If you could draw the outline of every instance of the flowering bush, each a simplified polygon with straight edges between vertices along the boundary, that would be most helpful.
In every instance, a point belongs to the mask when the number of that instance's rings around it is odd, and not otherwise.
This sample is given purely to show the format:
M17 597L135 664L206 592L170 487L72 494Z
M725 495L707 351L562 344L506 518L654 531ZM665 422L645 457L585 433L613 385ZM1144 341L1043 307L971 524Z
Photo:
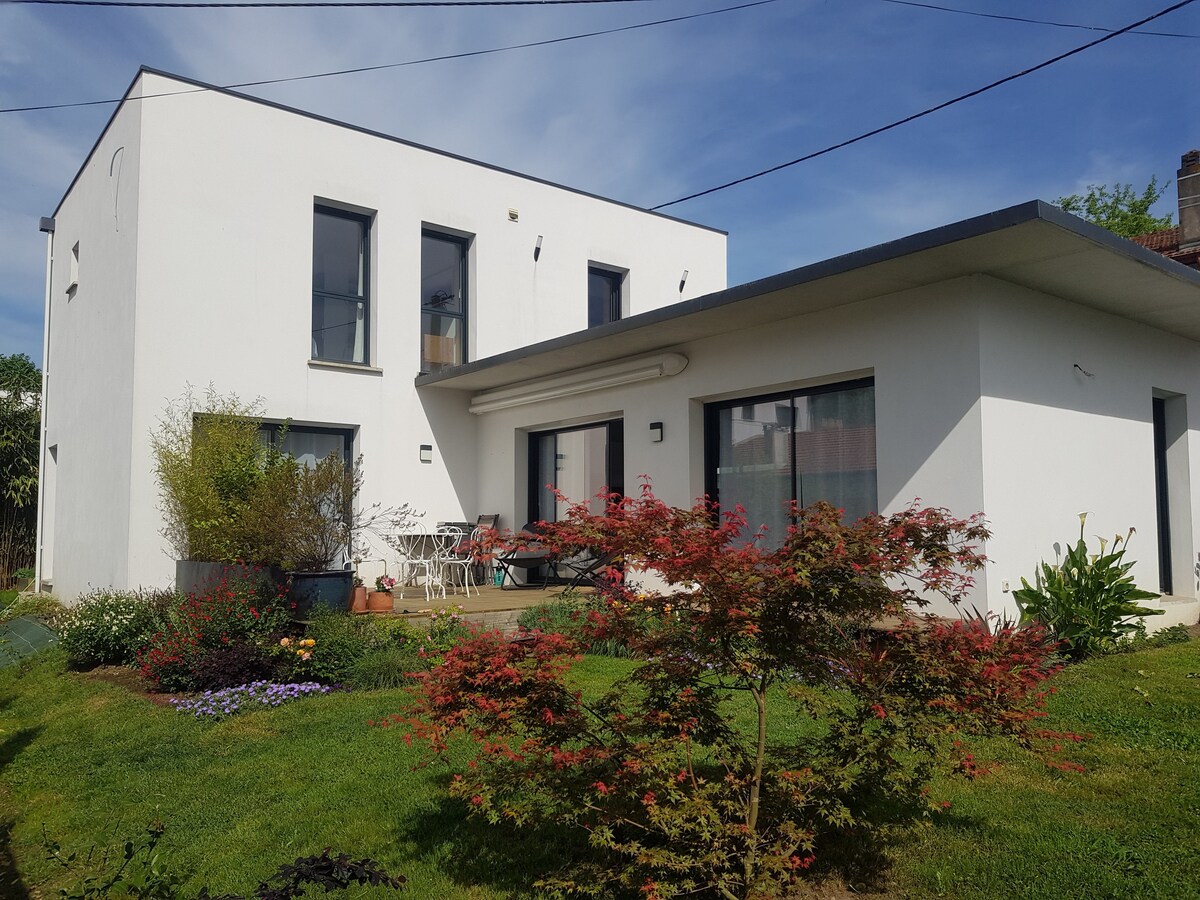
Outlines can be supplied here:
M139 651L166 622L170 601L178 601L177 596L169 592L139 591L123 591L100 589L85 595L58 623L60 639L72 665L83 667L102 665L128 665L136 662Z
M1123 561L1129 540L1135 532L1131 527L1125 536L1114 535L1111 552L1107 551L1108 540L1099 539L1099 553L1089 555L1084 533L1087 513L1080 513L1080 536L1075 545L1068 548L1062 560L1056 566L1042 561L1032 586L1022 577L1022 588L1013 592L1023 623L1039 622L1065 643L1067 654L1076 659L1117 650L1120 642L1145 631L1141 617L1164 614L1164 610L1142 607L1140 602L1159 598L1158 594L1137 588L1129 571L1135 563Z
M206 655L239 643L261 648L274 644L291 626L290 606L285 587L276 586L251 574L248 578L226 579L203 593L189 596L181 603L170 626L152 636L138 657L143 675L152 685L161 690L189 690L196 686L196 669Z
M256 681L249 684L244 684L216 691L206 691L198 697L191 699L171 698L169 702L178 711L190 714L197 718L222 719L233 715L246 708L275 707L304 696L330 693L335 688L313 682L280 684L267 681Z
M427 657L438 657L472 636L472 631L462 615L464 607L460 606L453 606L449 608L442 608L430 613L427 633L419 639L421 653Z
M453 779L451 791L488 820L579 830L595 854L538 883L551 892L585 894L602 884L656 898L707 895L736 899L782 896L819 855L849 844L860 855L900 826L942 808L928 793L935 769L978 775L984 768L958 739L965 734L1009 734L1028 747L1059 738L1037 729L1055 647L1040 630L1001 628L994 634L980 623L908 624L894 632L879 632L874 623L925 603L928 592L959 602L984 559L976 547L989 535L979 518L955 519L944 510L912 508L846 525L827 503L797 510L782 546L770 551L746 535L741 513L720 514L708 505L676 510L657 501L646 487L640 498L610 497L600 516L579 503L538 539L563 558L588 549L623 558L627 569L652 570L677 591L637 593L617 571L609 571L605 608L588 613L591 635L625 642L642 662L605 696L585 702L565 677L581 644L563 635L545 634L515 643L492 631L446 651L444 662L420 680L411 709L388 720L440 753L457 734L475 742L473 758ZM743 728L736 715L741 704L749 705L754 724Z

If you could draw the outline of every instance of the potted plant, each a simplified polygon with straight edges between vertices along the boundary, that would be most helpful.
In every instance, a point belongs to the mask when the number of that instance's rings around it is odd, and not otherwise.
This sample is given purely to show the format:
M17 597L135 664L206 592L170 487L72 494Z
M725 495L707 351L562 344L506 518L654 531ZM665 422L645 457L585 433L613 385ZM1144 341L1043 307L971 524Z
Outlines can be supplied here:
M385 574L378 576L375 580L375 589L369 593L367 600L368 610L372 612L391 612L394 608L394 597L392 591L396 583L396 579Z
M182 593L197 593L230 577L250 577L278 584L285 580L276 560L262 552L262 542L253 532L246 513L252 509L274 471L271 450L260 440L261 402L243 403L236 395L222 396L210 387L202 400L189 388L182 397L170 403L151 437L160 502L165 522L162 533L176 557L176 588Z
M351 612L356 613L364 613L368 611L368 592L365 586L362 578L357 571L357 565L361 563L361 558L355 558L356 571L353 576L353 587L351 605Z

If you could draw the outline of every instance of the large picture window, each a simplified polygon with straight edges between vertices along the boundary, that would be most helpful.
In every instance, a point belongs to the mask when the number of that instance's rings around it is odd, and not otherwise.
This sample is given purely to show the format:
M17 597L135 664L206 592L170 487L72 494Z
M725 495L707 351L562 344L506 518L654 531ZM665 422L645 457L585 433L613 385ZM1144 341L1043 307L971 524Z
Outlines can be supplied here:
M421 372L431 373L466 362L467 276L467 239L426 229L422 234L421 277L421 309L422 321Z
M367 365L369 297L368 290L370 221L368 217L338 209L318 205L314 209L313 244L312 359Z
M741 505L745 510L750 529L767 526L766 546L780 546L788 528L787 503L794 499L801 507L823 500L844 510L844 520L852 521L877 510L874 392L873 380L866 379L818 388L714 403L706 406L706 492L726 511Z

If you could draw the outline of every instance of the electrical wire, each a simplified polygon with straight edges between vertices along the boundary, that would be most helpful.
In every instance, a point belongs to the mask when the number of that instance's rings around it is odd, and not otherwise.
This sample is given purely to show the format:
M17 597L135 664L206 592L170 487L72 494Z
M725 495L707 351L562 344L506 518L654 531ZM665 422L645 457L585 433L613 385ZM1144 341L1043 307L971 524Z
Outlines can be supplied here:
M656 2L656 0L348 0L342 3L335 0L281 0L277 2L264 2L260 0L250 0L246 2L176 2L172 0L0 0L0 5L41 5L140 8L249 8L346 7L476 7L599 4Z
M738 5L648 22L506 46L424 58L396 63L375 65L288 77L241 82L218 87L200 87L132 97L6 108L0 108L0 114L74 108L120 103L124 100L135 101L216 90L227 90L323 78L481 56L510 51L550 45L629 31L746 9L778 2L778 0L754 0Z
M1069 23L974 11L906 0L880 0L882 2L905 6L999 20L1064 28L1103 32L1112 32L1114 29L1076 23ZM1200 39L1200 35L1184 33L1152 31L1135 31L1131 32L1142 35L1194 39Z
M992 90L998 87L1033 73L1127 33L1141 26L1192 4L1196 0L1181 0L1163 10L1043 62L898 120L789 161L725 183L664 203L649 207L652 212L736 186L827 154L891 130Z

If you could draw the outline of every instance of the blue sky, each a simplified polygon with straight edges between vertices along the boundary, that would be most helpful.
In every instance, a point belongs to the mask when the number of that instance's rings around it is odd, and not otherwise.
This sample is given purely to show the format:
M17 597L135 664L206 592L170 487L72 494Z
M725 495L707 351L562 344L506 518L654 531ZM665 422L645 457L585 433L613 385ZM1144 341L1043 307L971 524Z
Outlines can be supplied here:
M971 90L1092 40L1100 33L957 14L879 0L778 0L763 6L586 40L473 58L247 89L259 96L642 206L652 206L793 159ZM1200 143L1200 39L1129 34L965 103L815 160L664 211L729 231L729 280L732 285L1034 198L1051 200L1094 183L1132 182L1139 190L1153 174L1170 186L1156 211L1173 212L1174 172L1182 153ZM141 63L218 84L390 63L615 27L735 5L736 0L655 0L570 7L300 10L102 9L0 4L0 108L120 97ZM110 115L112 105L0 115L0 354L24 352L40 362L45 241L37 219L51 213ZM1116 29L1168 6L1167 0L945 0L956 8ZM1200 36L1200 2L1148 27Z

